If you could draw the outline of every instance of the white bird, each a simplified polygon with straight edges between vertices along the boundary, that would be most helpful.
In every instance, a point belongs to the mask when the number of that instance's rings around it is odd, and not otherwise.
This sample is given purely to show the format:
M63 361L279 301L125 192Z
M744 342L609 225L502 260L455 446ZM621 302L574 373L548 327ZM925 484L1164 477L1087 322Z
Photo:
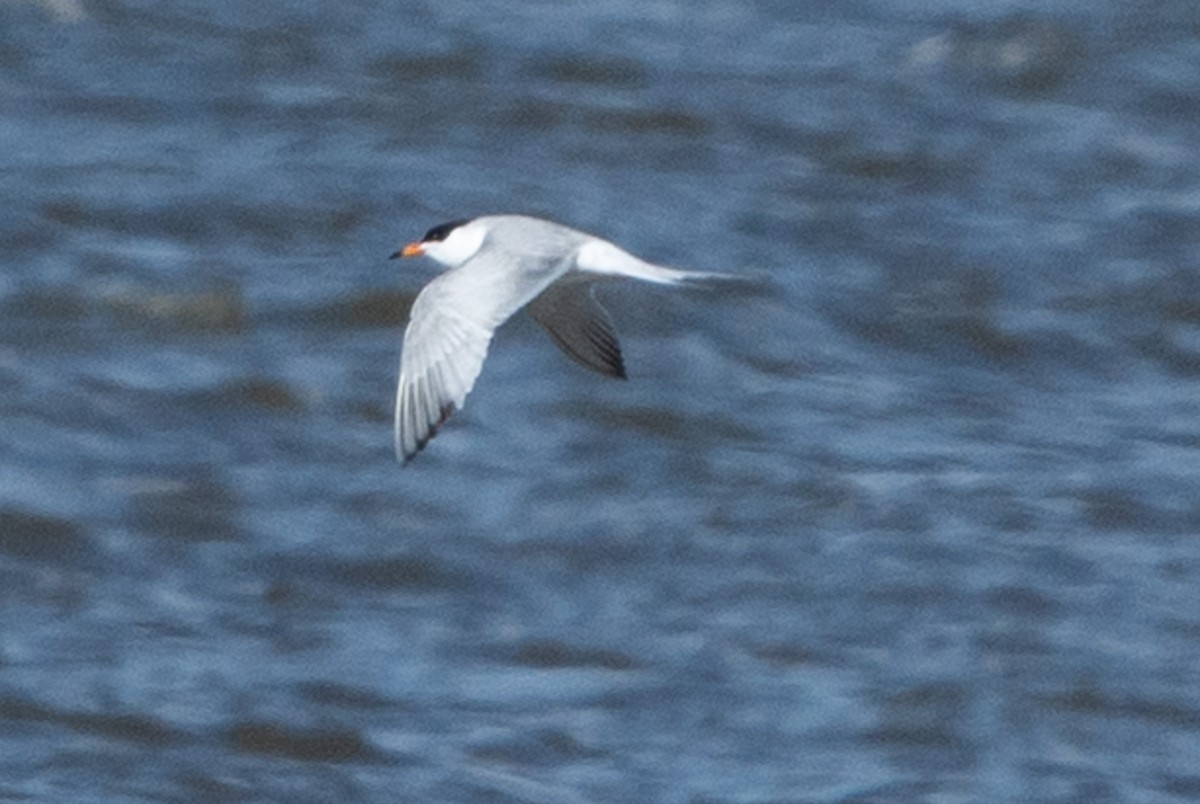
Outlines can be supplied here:
M406 464L423 448L449 416L462 405L481 370L494 330L524 306L567 355L589 369L618 379L626 376L620 348L608 312L592 297L593 282L623 277L670 285L724 275L677 270L649 263L598 237L550 221L522 215L494 215L446 223L430 229L421 240L407 244L390 258L428 256L450 268L427 284L414 300L404 338L395 408L394 436L397 459Z

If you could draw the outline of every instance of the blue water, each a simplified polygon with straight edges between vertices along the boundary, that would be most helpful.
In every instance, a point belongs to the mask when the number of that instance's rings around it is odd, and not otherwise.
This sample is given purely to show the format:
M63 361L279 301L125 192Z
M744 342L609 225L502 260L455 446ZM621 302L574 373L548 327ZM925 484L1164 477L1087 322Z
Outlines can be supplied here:
M737 802L1164 802L1200 800L1200 86L1200 12L1194 2L709 2L272 4L58 0L0 5L0 796L23 801ZM407 469L391 456L391 405L407 305L437 267L385 257L442 220L504 210L549 215L668 265L741 274L748 282L711 289L606 286L631 378L624 384L582 371L522 316L501 331L468 405Z

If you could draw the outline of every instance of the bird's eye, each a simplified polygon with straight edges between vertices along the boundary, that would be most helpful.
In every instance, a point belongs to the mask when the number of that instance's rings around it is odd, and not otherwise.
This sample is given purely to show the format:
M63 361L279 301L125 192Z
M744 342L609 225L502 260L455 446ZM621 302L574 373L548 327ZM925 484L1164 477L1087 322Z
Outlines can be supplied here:
M468 222L467 220L460 220L439 225L434 227L427 232L422 239L422 242L440 242L445 240L453 230Z

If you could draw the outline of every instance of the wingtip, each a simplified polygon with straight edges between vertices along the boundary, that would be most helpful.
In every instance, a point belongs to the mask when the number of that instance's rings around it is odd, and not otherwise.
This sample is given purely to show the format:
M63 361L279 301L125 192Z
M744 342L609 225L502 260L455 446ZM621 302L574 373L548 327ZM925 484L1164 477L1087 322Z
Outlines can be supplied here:
M417 438L411 451L405 449L403 437L398 431L395 443L395 454L398 462L402 468L407 467L417 455L421 453L432 439L436 436L442 426L458 408L453 402L448 402L441 405L438 421L429 423L429 430L422 436Z
M402 448L397 448L396 453L396 458L401 468L407 468L412 462L424 449L429 439L426 440L418 442L414 449L410 451L406 451Z
M398 462L402 468L407 467L424 449L428 443L436 434L436 430L432 430L425 438L419 439L411 450L405 450L402 446L398 445L396 451L396 457Z
M402 467L407 466L420 449L410 452L406 451L402 443L397 439L394 446L394 456L398 464Z

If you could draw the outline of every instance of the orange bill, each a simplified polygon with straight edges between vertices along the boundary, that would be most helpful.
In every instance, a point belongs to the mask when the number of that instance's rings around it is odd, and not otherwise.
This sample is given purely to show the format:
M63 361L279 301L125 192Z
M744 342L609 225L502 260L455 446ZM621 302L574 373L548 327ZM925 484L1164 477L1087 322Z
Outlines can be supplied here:
M390 255L390 259L415 257L423 255L424 251L421 243L417 242L413 242L406 245L400 250Z

